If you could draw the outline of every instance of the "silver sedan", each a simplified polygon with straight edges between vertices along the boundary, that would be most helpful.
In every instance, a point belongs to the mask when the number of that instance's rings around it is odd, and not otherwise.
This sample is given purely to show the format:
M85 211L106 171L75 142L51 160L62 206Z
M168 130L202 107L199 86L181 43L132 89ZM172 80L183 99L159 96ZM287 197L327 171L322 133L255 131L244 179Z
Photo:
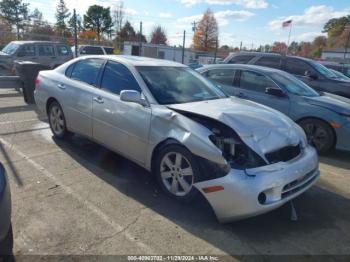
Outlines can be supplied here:
M169 61L127 56L90 56L73 60L51 71L41 71L36 81L35 99L39 110L48 115L51 130L56 138L63 138L73 133L77 133L95 141L128 158L155 174L163 190L171 196L182 201L190 201L200 192L208 200L215 212L219 221L225 222L260 214L276 208L299 195L313 185L319 175L317 154L313 148L307 145L304 132L289 118L274 110L256 103L236 98L230 98L198 73L183 65Z

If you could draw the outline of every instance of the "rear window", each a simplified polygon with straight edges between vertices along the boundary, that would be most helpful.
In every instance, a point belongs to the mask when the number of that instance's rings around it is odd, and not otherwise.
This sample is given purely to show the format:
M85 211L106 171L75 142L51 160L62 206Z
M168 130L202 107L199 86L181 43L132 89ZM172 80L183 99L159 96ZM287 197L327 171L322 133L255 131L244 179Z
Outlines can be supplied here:
M97 78L102 65L103 65L104 61L105 60L99 59L89 59L85 60L82 60L77 62L74 67L72 71L71 76L72 79L84 82L90 85L96 85Z
M232 57L232 58L229 62L229 64L245 64L249 62L250 60L254 58L254 56L252 55L239 55Z
M63 45L59 45L61 46L57 46L57 52L59 56L66 56L70 55L70 52L68 47Z
M102 55L104 54L102 48L100 47L91 46L87 46L82 49L81 54L92 55Z
M279 57L262 57L254 64L257 65L264 66L272 68L280 69L281 65L281 58Z

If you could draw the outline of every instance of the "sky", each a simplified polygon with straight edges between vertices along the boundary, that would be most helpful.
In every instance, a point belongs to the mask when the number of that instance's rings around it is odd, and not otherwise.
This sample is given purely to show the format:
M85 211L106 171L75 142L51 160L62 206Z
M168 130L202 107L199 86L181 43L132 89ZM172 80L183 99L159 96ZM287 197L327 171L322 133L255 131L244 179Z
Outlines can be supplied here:
M288 41L289 28L282 29L282 22L291 19L293 20L292 24L290 41L310 41L315 37L322 34L323 25L330 19L350 14L350 0L344 0L229 0L123 0L126 16L138 32L140 20L143 24L143 32L148 38L153 26L160 25L165 28L168 38L168 45L182 45L183 30L186 30L186 46L190 46L193 34L191 22L198 22L205 11L210 8L218 21L219 29L219 45L239 46L241 41L248 49L257 47L266 44L271 44L276 41ZM83 15L90 5L98 4L113 9L117 6L120 0L65 0L69 9L75 8L78 14ZM45 20L55 23L55 9L59 0L27 0L30 5L30 9L38 8L43 14Z

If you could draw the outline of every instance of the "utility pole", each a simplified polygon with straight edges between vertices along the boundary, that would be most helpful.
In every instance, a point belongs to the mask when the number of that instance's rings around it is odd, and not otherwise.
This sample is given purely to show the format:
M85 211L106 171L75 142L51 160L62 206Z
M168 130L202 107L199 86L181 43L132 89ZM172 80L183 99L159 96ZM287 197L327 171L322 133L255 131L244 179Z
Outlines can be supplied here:
M74 39L75 53L75 57L77 57L78 47L77 32L77 22L76 9L73 9L73 13L74 27Z
M241 52L242 48L242 40L240 43L240 49L239 49Z
M184 64L184 60L185 50L185 40L186 32L184 29L183 35L183 39L182 54L182 64Z
M140 23L140 28L139 43L139 56L142 56L142 20Z
M347 51L350 39L350 23L349 23L345 26L345 30L349 31L348 32L348 35L347 40L345 44L344 53L344 62L345 64L346 60Z
M196 31L196 27L197 23L198 22L194 21L190 24L192 24L192 31L195 32Z
M214 64L216 64L217 55L218 47L218 38L217 36L216 41L215 53L214 58Z

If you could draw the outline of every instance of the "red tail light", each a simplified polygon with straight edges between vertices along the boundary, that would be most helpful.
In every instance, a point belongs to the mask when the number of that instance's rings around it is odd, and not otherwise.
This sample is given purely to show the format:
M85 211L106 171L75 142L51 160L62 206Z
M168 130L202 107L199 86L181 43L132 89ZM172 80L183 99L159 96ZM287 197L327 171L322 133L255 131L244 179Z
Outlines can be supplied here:
M39 78L36 78L34 81L35 87L37 88L40 82Z

